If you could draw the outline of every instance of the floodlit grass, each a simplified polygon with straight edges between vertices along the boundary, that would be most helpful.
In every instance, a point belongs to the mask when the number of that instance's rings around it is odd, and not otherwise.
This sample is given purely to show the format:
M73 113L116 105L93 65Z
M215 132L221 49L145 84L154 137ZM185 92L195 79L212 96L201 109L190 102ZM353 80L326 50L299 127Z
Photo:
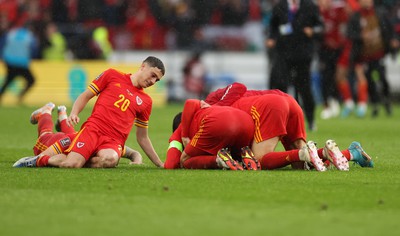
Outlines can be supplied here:
M400 131L400 109L396 107L394 117L386 117L358 119L354 117L346 119L318 120L318 132L309 133L309 138L322 146L326 139L334 138L343 150L354 140L360 141L365 149L374 159L376 168L371 169L350 165L350 172L331 171L320 173L313 171L296 171L286 168L281 170L254 172L237 172L214 170L164 170L154 167L146 157L143 166L130 166L124 159L116 169L11 168L12 164L21 157L32 155L32 147L36 139L36 126L29 124L29 117L34 108L14 108L0 107L0 236L27 235L201 235L399 235L400 201L400 145L398 136ZM171 121L182 105L174 105L163 108L154 108L149 131L155 148L164 160L171 128ZM133 131L126 145L137 149ZM89 113L89 108L80 116L84 120Z

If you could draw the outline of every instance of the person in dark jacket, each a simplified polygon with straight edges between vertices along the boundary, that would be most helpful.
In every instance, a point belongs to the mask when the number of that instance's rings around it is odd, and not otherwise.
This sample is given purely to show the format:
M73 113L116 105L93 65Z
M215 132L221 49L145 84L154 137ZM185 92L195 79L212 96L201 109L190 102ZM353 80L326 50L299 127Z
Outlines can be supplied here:
M293 85L296 91L296 99L298 94L302 101L302 105L310 131L316 129L314 121L315 102L311 90L311 64L314 48L314 38L322 33L323 25L317 6L310 0L280 0L280 2L273 8L266 45L268 49L274 49L276 52L276 57L272 66L271 72L270 85L270 89L279 89L286 92L289 86Z

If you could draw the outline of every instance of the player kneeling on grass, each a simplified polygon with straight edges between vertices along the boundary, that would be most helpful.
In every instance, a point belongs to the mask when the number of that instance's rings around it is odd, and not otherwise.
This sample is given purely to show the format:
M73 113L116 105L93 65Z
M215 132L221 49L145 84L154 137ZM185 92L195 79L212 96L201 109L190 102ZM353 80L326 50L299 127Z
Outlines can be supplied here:
M163 167L163 163L156 152L148 135L148 124L152 108L152 100L150 96L144 92L144 88L152 86L157 82L161 80L165 73L165 68L163 62L157 58L150 56L145 59L137 71L133 74L121 72L111 68L107 69L91 82L87 89L76 99L72 108L70 115L67 119L68 125L77 125L80 121L79 114L93 97L98 96L90 116L82 126L76 137L72 141L68 150L68 157L64 154L55 155L47 160L56 166L66 168L79 168L84 167L87 161L99 158L102 162L104 167L115 167L118 163L122 153L123 148L134 124L136 128L136 139L139 145L153 163L159 167Z
M35 145L33 149L35 156L21 158L12 166L17 167L30 167L39 166L37 167L52 166L48 163L48 159L52 156L63 153L65 154L65 150L69 148L71 141L76 136L76 132L72 126L68 126L66 122L67 116L67 110L64 105L58 106L58 117L56 125L56 130L59 132L53 132L53 126L54 126L51 113L55 107L54 103L50 102L33 112L30 117L30 123L38 126L38 137ZM130 164L142 164L142 157L140 153L126 146L122 152L122 156L130 160ZM89 159L89 161L84 167L102 167L103 163L98 159Z
M362 148L359 142L352 142L348 149L340 151L335 141L330 139L326 141L323 148L317 149L316 144L312 141L306 142L306 136L304 120L304 116L301 108L293 97L278 90L247 90L245 85L238 83L234 83L224 88L219 89L209 94L205 101L210 104L215 104L221 106L232 106L242 110L248 112L254 120L256 128L255 137L251 148L256 157L261 163L262 169L276 169L291 164L295 168L304 166L300 161L304 161L314 166L317 170L324 171L326 168L320 159L324 161L329 160L338 170L349 170L348 161L353 161L363 167L373 167L373 162ZM281 152L273 151L280 140L287 151Z

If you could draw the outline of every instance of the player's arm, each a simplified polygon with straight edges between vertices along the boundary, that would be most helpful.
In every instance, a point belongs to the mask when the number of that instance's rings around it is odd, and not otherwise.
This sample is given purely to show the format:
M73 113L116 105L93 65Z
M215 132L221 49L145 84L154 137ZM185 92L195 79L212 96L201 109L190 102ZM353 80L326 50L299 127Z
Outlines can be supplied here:
M194 99L189 99L185 102L184 107L182 113L182 119L181 123L182 133L181 137L183 142L184 140L184 145L186 145L185 140L187 140L189 137L189 133L190 125L193 119L194 115L200 108L200 100Z
M78 116L87 104L91 98L93 98L95 95L91 90L87 89L81 94L80 94L74 103L69 116L67 120L67 123L70 125L75 125L79 123L79 116Z
M142 158L141 154L137 151L127 146L125 146L124 149L124 153L122 155L123 158L126 158L130 160L131 162L128 164L142 164Z
M181 125L178 126L178 127L171 136L169 140L169 147L168 147L166 159L164 164L164 168L167 169L175 169L180 168L180 158L183 150L183 146L181 138Z
M140 146L144 152L145 152L148 157L155 165L159 167L163 167L163 163L160 159L154 148L148 135L148 129L144 127L141 127L137 126L136 129L136 135L137 141Z

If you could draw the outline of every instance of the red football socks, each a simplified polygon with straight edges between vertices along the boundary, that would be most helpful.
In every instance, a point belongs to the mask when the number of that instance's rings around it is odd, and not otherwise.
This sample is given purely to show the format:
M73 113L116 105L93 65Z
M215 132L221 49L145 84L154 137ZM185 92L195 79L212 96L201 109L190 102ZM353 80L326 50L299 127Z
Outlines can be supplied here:
M60 128L62 133L63 132L67 134L72 134L76 132L73 126L71 125L72 126L68 126L67 121L65 118L64 121L63 119L60 123Z
M341 96L342 96L343 101L350 100L352 99L351 91L350 86L347 80L345 81L339 81L337 85L337 87Z
M44 156L39 157L36 162L36 166L39 167L44 167L48 165L48 163L50 156L46 155L42 155Z
M47 113L43 113L38 120L38 137L42 134L46 132L53 132L53 124L52 117L51 115Z
M366 82L358 82L357 90L358 94L358 103L367 103L368 99L368 83Z
M192 157L185 161L184 164L183 164L186 169L217 169L219 168L216 162L216 156L214 155L207 155L202 156L198 156Z
M299 150L297 149L295 150L286 151L280 152L271 152L263 156L260 161L261 167L261 169L265 170L268 169L274 169L283 167L288 165L294 162L296 162L300 161L299 156Z

